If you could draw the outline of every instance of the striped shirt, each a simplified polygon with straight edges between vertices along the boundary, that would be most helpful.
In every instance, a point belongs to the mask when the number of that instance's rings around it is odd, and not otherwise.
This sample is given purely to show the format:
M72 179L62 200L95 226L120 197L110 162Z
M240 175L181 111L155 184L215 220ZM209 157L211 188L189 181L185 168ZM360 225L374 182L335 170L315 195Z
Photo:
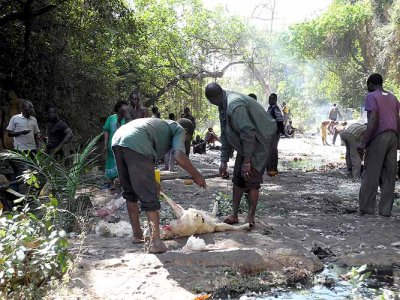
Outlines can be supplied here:
M366 131L367 125L356 123L354 123L345 129L343 133L345 133L353 135L355 138L355 139L359 141Z

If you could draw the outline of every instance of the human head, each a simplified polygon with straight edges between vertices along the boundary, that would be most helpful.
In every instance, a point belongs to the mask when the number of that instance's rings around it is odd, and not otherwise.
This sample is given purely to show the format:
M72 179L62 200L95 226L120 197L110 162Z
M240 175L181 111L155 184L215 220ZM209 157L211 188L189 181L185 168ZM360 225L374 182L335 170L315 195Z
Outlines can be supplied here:
M333 104L333 107L336 107L336 104Z
M57 120L58 120L58 116L57 109L55 108L56 107L50 106L47 108L48 118L51 121L49 122L53 122Z
M152 109L152 111L153 115L157 116L159 112L159 110L157 106L153 106Z
M185 107L184 110L184 114L186 115L190 114L190 110L189 107Z
M283 102L282 105L285 106L286 104L286 102Z
M377 73L374 73L369 76L367 80L367 87L369 92L372 92L379 88L382 88L383 83L383 79L381 75Z
M139 92L135 91L131 92L129 96L129 100L128 100L131 104L132 106L136 107L140 106L140 97Z
M290 119L289 124L292 124L292 121Z
M34 108L33 103L27 100L23 100L21 104L21 111L24 117L29 118L34 112Z
M275 93L271 93L269 97L269 104L272 105L276 104L277 102L277 95Z
M168 119L169 118L171 120L175 121L176 119L176 117L174 113L169 113Z
M208 132L213 132L213 128L209 127L211 128L208 128Z
M127 102L122 100L119 101L118 100L114 106L114 112L117 113L118 113L121 107L127 105Z
M201 139L200 135L196 135L196 136L195 140L198 141L202 140Z
M191 140L192 137L194 132L194 127L192 122L188 119L184 118L181 118L177 120L177 124L178 123L184 128L186 132L186 136L185 140L187 141Z
M209 101L211 103L218 106L222 106L223 102L223 94L224 96L223 90L219 84L215 83L211 83L207 85L205 89L205 95L206 97Z
M249 93L251 94L248 94L248 96L256 100L257 100L257 96L253 93Z

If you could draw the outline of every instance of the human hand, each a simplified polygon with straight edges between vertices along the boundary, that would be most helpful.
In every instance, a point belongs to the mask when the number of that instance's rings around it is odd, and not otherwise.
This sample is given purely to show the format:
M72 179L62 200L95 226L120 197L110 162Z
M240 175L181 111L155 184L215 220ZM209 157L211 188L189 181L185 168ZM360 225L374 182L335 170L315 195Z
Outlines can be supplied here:
M200 173L199 175L198 175L194 177L193 176L193 181L200 187L205 188L207 187L206 182L204 178Z
M249 181L251 177L253 174L251 169L251 165L250 163L248 164L243 164L241 168L241 174L243 178L247 181Z
M364 151L366 147L366 143L363 141L361 142L357 145L357 150L360 151Z
M229 177L229 173L227 171L227 162L221 162L219 169L219 174L223 179L224 177L224 179Z

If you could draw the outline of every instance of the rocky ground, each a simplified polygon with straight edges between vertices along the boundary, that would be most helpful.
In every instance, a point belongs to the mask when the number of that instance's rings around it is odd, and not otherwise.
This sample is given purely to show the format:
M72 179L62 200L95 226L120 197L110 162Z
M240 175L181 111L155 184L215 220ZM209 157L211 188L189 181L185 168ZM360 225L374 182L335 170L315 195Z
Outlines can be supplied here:
M310 136L296 139L282 139L279 146L280 154L280 174L273 178L265 176L261 191L256 227L251 232L227 232L202 235L206 243L215 245L218 250L205 252L183 253L178 251L186 244L187 237L166 241L169 251L163 254L155 255L146 253L146 245L132 245L129 237L104 237L89 233L82 246L73 241L74 252L80 257L71 276L69 289L59 295L79 299L195 299L196 295L209 294L216 298L238 297L248 291L261 292L274 286L304 283L329 263L347 267L367 264L381 267L400 268L400 196L396 199L392 217L360 216L357 212L359 183L353 181L346 176L344 166L344 146L321 146L318 137ZM191 207L210 211L214 200L219 196L221 214L228 215L232 182L217 177L219 160L217 152L210 152L206 155L191 155L192 161L207 178L208 190L203 190L193 185L185 185L182 179L188 177L181 169L176 172L162 172L162 189L170 197L185 208ZM107 190L94 190L94 205L99 207L112 198ZM123 207L116 214L112 221L128 220ZM163 204L163 222L171 217L169 209ZM400 185L396 184L396 192L398 196ZM244 222L245 213L240 220Z

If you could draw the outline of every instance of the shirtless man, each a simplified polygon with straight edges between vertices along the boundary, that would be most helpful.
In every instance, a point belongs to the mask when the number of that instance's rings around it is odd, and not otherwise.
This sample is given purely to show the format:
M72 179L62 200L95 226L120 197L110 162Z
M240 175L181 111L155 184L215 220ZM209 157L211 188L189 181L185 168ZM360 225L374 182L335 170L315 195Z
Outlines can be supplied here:
M141 118L145 118L149 117L148 109L146 107L142 107L140 102L139 93L134 91L129 95L128 104L127 106L122 106L118 113L118 115L117 126L120 127L122 119L125 119L125 124L135 119Z

